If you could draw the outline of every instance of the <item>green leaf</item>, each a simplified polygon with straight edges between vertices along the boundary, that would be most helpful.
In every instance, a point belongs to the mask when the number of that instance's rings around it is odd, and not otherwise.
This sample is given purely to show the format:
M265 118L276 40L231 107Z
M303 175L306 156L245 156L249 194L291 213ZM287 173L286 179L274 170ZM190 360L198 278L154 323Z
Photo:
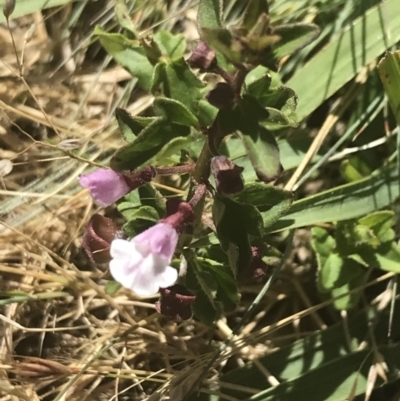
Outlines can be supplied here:
M289 212L272 226L267 229L268 232L273 232L316 224L325 222L346 220L356 218L378 210L387 206L398 199L400 193L400 189L398 184L399 178L396 167L386 167L382 171L367 178L354 183L346 184L294 202Z
M172 124L162 118L158 118L145 128L144 128L133 142L123 147L115 153L111 160L110 164L113 169L117 171L126 170L134 171L138 168L150 163L173 139L180 137L185 137L189 135L190 131L188 127L180 125Z
M17 0L15 6L14 10L10 16L10 19L13 19L36 12L40 12L41 10L53 7L56 7L68 4L73 2L70 0ZM0 23L7 22L3 12L2 11L0 14ZM0 7L3 8L7 0L0 0Z
M274 53L277 58L281 58L285 56L290 55L296 51L304 47L310 43L319 36L320 30L318 26L314 24L297 23L291 24L278 26L274 27L273 31L274 35L278 35L280 39L273 47Z
M378 70L387 96L394 115L398 125L400 126L400 50L395 52L387 52L385 56L381 60L378 65Z
M166 64L165 68L164 91L165 96L176 100L185 105L190 112L197 116L198 114L198 103L201 97L200 89L205 86L194 74L184 59L180 58Z
M118 283L118 282L111 280L109 280L106 285L104 291L105 289L105 293L112 296L116 294L119 289L121 288L121 284Z
M257 176L261 181L268 182L272 181L278 178L282 171L282 167L280 163L279 148L275 139L271 132L259 125L258 126L246 127L241 138L246 149L249 158L253 166Z
M156 119L153 117L132 117L126 110L121 108L117 108L115 113L119 128L125 140L130 144L136 137L144 128L152 123Z
M111 33L104 31L97 25L93 34L99 38L100 42L107 52L123 67L135 77L137 77L139 83L144 89L148 90L150 89L153 75L153 65L149 62L143 49L137 41L130 40L121 34Z
M219 52L228 60L233 64L237 64L243 61L244 54L243 51L243 45L237 39L233 37L231 33L228 29L220 28L209 28L203 27L202 32L205 40L209 46Z
M154 41L157 43L163 55L166 55L172 60L182 57L185 51L186 47L186 42L184 36L181 34L173 34L168 31L163 30L156 32L153 36Z
M213 202L213 218L216 225L218 238L220 241L222 249L227 253L231 268L235 276L243 276L247 272L252 256L249 236L262 237L262 220L259 212L253 205L243 204L227 198L217 198Z
M391 228L393 224L394 216L394 211L379 211L368 215L358 220L359 224L365 225L371 229L379 239L381 243L392 241L394 238L394 232Z
M156 209L152 207L148 206L141 206L137 208L127 209L123 210L124 217L128 220L123 226L124 231L128 237L132 237L152 226L158 222L160 217Z
M251 204L257 208L262 214L264 227L267 227L273 224L289 210L293 201L293 196L291 192L270 185L266 185L262 183L247 183L245 186L243 191L235 196L235 200L241 203L246 203Z
M165 79L165 71L166 63L164 62L158 62L155 66L153 72L151 83L151 87L149 89L152 94L156 94L157 90L158 90Z
M329 256L334 250L336 246L336 242L334 238L330 235L326 229L319 227L312 227L312 239L311 244L316 254L317 258L318 265L319 271L324 266Z
M240 295L238 291L237 285L229 266L222 264L210 259L198 258L197 261L199 266L201 270L207 272L212 275L214 279L217 284L217 291L216 298L221 301L225 311L233 309L240 300Z
M383 270L398 273L400 273L400 250L398 246L393 242L391 243L387 243L383 245L376 251L375 256L380 268Z
M263 13L268 14L269 7L268 6L268 2L265 0L249 0L245 11L242 25L249 31L254 27L259 20L260 17Z
M219 0L201 0L199 5L198 14L198 24L201 30L206 27L209 28L216 28L221 27L221 22L222 2Z
M202 127L203 126L210 126L215 119L218 113L218 109L212 105L206 100L202 99L200 99L198 105L198 119Z
M170 122L181 125L191 126L199 128L199 123L196 117L187 109L185 105L178 101L173 99L161 97L157 97L154 102L154 107L155 113L159 115Z
M129 13L125 0L116 0L115 7L115 15L120 26L129 31L133 34L136 39L137 35L137 34L135 26L132 21L132 19Z
M271 85L271 81L272 81L271 75L267 73L263 75L259 78L251 81L246 87L246 88L245 92L250 95L251 95L260 101L260 104L264 105L262 100L266 95L268 92ZM264 107L266 106L265 104Z
M300 69L293 76L286 84L295 91L300 100L297 110L298 117L300 121L310 114L320 105L360 72L362 67L369 64L383 53L400 41L400 14L398 10L398 0L388 0L371 8L341 32ZM390 36L387 32L387 24L383 24L382 15L390 16Z
M327 258L325 262L319 271L319 275L318 279L319 283L319 288L325 291L330 291L334 289L341 276L344 262L343 258L339 254L335 253L331 253Z

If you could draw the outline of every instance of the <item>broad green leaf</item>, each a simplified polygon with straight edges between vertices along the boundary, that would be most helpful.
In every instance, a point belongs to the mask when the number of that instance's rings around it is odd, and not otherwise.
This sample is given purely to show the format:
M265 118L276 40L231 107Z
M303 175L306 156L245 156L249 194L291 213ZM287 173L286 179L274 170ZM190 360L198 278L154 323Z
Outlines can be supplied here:
M203 264L197 259L194 259L188 262L188 269L193 270L201 289L207 297L210 303L214 306L214 301L218 288L218 284L213 276L208 270L203 268Z
M277 58L281 58L285 56L290 55L296 51L304 47L310 43L319 36L320 30L318 26L314 24L297 23L291 24L278 26L274 27L273 32L274 34L279 36L280 40L273 46L274 53Z
M198 23L200 30L204 28L216 28L221 27L221 22L222 2L219 0L201 0L199 5L198 14Z
M126 110L121 108L117 108L115 113L119 128L125 140L129 143L131 143L143 129L154 121L156 119L153 117L132 117Z
M135 170L140 167L145 165L158 155L159 152L163 150L164 146L168 144L175 138L188 136L190 132L189 128L181 125L171 124L167 121L161 118L158 118L145 128L144 128L133 142L123 147L115 153L111 160L110 164L112 168L118 171L125 170Z
M235 200L241 203L246 203L251 204L256 207L261 212L262 212L264 227L268 227L274 223L289 210L293 200L293 196L291 192L270 185L266 185L262 183L247 183L242 192L235 196Z
M273 232L316 224L324 222L347 220L359 217L386 207L397 200L400 194L399 179L396 167L386 167L382 171L367 178L354 183L346 184L294 202L289 212L272 226L267 229L268 232Z
M101 44L112 57L123 67L135 77L137 77L139 83L144 89L148 90L150 89L153 75L153 65L149 62L143 49L137 41L130 40L121 34L113 33L108 33L104 31L97 25L93 34L99 38Z
M201 97L200 89L205 86L194 74L184 59L180 58L166 64L165 68L164 89L164 93L166 97L174 99L185 105L190 112L197 116L198 114L198 103Z
M321 104L359 73L362 67L370 63L380 55L400 41L400 14L398 10L398 0L388 0L367 10L365 14L356 20L305 64L302 68L298 69L294 76L285 84L295 91L300 100L297 110L297 114L300 121L309 115ZM384 16L388 16L391 21L386 23ZM388 23L390 23L390 35L387 30Z
M381 60L378 65L379 74L381 78L384 88L394 115L398 125L400 126L400 50L395 52L388 52Z
M167 56L172 60L182 57L185 51L186 47L186 42L184 36L181 34L173 34L168 31L162 30L155 33L153 37L154 40L158 45L163 55Z
M218 238L220 241L222 249L227 253L231 268L235 276L244 277L248 268L252 257L250 243L250 235L256 237L261 237L262 221L260 214L253 205L243 204L227 198L215 198L213 205L213 218L216 225Z
M157 97L154 102L153 105L155 112L160 116L172 123L189 126L199 127L199 123L196 117L187 109L185 105L178 101L173 99L162 97Z

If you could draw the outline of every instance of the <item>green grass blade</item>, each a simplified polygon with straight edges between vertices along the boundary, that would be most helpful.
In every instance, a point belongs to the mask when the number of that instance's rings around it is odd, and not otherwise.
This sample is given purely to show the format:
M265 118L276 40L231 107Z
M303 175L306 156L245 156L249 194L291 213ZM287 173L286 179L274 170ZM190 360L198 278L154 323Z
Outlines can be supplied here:
M364 16L357 19L350 27L333 40L290 79L286 84L295 91L299 98L299 102L296 112L299 120L303 119L318 107L323 101L327 99L360 72L361 68L372 61L386 50L400 41L400 16L398 0L390 0L372 8L366 12Z
M70 3L75 0L17 0L15 9L10 18L11 19L19 17L47 8L60 6L65 4ZM5 17L1 11L0 14L0 24L6 21ZM0 5L2 9L6 0L0 0Z
M400 196L399 180L399 176L396 165L392 167L383 169L379 174L375 174L365 179L352 183L340 186L334 189L328 190L301 200L294 202L288 214L266 230L269 232L273 232L327 222L345 220L355 218L375 211L387 206L396 200Z

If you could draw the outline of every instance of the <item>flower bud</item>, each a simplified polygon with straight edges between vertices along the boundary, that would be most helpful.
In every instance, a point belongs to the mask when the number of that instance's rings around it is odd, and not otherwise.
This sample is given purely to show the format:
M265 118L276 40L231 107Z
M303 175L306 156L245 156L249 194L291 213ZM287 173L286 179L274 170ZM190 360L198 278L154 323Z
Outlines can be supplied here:
M160 290L161 296L160 300L156 304L156 310L160 313L172 319L177 322L190 319L192 315L192 311L191 306L195 300L197 296L191 294L183 285L177 284L173 286L166 288Z
M117 237L119 237L120 231L119 227L110 219L98 214L94 214L90 220L86 231L83 236L83 245L86 252L91 260L96 263L105 263L110 261L111 257L109 251L111 242Z
M95 202L99 205L105 207L110 205L133 190L152 180L156 174L154 167L149 166L140 171L132 173L122 173L107 169L98 169L90 173L82 175L79 178L80 185L89 190Z
M191 68L197 68L201 71L208 71L212 70L214 66L216 66L217 62L215 53L205 42L201 41L197 45L192 54L188 60L188 63Z
M229 196L238 193L242 191L244 187L242 176L243 168L235 164L226 157L224 156L215 156L211 161L211 172L215 180L216 185L216 189L218 193L224 196Z
M252 249L252 261L250 265L249 274L249 279L253 281L258 281L265 277L266 274L268 269L268 265L262 260L262 252L261 248L252 246L254 247L250 248Z
M235 101L235 94L231 86L224 82L219 82L206 96L206 98L210 104L214 106L219 109L224 109L232 107Z
M175 199L170 199L167 203L167 216L159 222L170 224L179 234L183 231L186 225L193 222L194 217L194 213L192 205L187 202L182 201L178 201Z

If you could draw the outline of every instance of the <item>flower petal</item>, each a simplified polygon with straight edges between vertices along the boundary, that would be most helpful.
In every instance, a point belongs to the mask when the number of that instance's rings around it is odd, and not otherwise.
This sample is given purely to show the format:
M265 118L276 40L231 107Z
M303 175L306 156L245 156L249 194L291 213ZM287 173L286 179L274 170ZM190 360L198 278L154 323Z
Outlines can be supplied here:
M99 205L104 207L113 203L131 191L125 180L123 174L115 172L116 171L105 169L98 169L90 173L82 175L79 178L80 185L89 190L95 202Z
M159 287L162 288L166 288L172 286L177 281L178 277L178 271L174 268L170 266L167 266L165 270L163 272L156 276L156 280Z
M145 231L133 238L133 241L137 243L149 244L151 253L164 256L168 261L168 265L173 257L178 240L179 236L177 232L170 224L164 223L159 223Z
M125 258L129 260L131 257L132 253L136 253L137 251L136 247L134 243L123 239L115 239L111 242L110 253L110 254L112 258L123 259Z

